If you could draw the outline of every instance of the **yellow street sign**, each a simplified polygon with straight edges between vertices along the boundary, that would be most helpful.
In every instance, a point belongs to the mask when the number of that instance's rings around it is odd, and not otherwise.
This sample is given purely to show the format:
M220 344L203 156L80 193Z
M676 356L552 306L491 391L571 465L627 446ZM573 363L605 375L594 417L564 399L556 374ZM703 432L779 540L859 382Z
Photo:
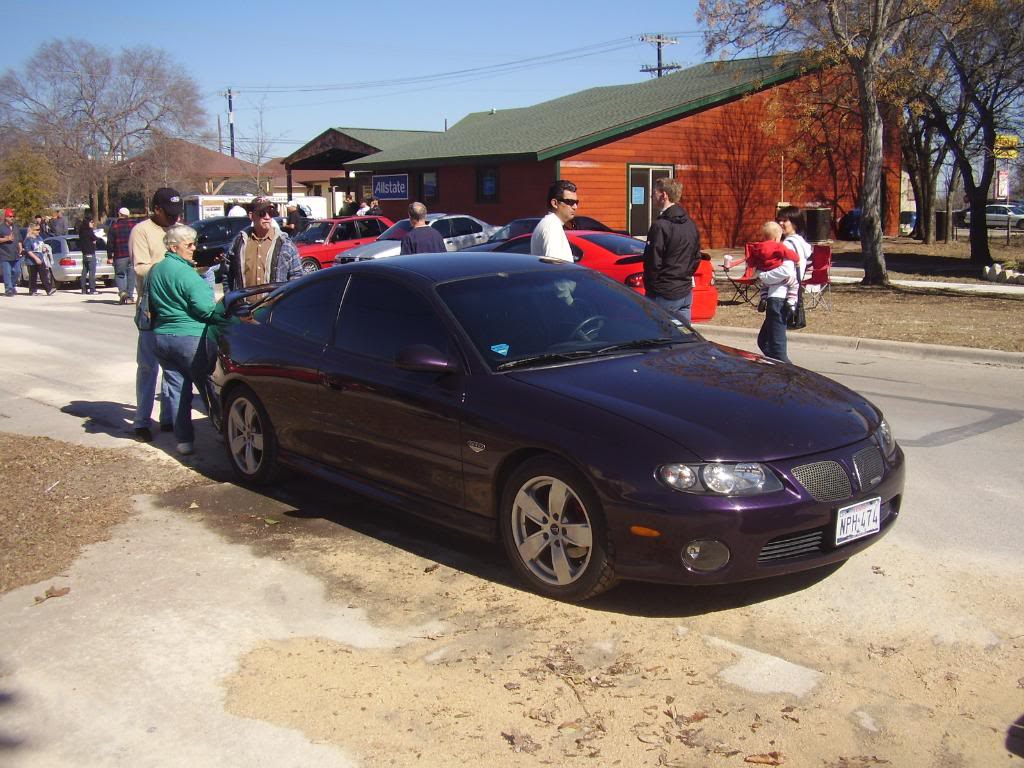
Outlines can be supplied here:
M1014 135L1002 134L1004 135L996 135L994 146L994 154L997 159L1017 159L1020 140L1018 136Z

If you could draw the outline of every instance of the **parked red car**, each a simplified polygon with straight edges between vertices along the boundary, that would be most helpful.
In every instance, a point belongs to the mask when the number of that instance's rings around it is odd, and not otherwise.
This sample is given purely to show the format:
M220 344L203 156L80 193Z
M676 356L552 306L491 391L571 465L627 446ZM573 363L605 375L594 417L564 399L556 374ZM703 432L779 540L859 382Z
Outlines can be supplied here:
M567 230L566 234L576 262L601 272L641 293L645 293L643 279L643 255L645 243L635 238L611 232L576 230ZM702 260L694 276L693 301L691 316L693 322L707 322L714 317L718 302L718 292L715 286L710 256L702 252ZM531 234L526 234L508 240L498 245L487 244L462 251L487 250L505 252L529 253Z
M295 238L302 264L303 272L310 273L334 265L334 257L339 253L360 245L375 241L378 236L394 224L391 220L382 216L351 216L337 218L312 220L302 232Z

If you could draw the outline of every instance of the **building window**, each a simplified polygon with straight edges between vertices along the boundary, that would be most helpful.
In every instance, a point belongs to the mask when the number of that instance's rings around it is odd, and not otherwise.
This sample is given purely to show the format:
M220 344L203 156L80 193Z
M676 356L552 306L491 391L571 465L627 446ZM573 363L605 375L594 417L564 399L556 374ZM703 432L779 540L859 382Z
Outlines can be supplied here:
M436 202L439 198L439 193L438 176L437 172L422 172L420 175L420 190L419 199L424 202Z
M477 169L477 202L482 203L493 203L498 202L499 176L497 167L483 167Z

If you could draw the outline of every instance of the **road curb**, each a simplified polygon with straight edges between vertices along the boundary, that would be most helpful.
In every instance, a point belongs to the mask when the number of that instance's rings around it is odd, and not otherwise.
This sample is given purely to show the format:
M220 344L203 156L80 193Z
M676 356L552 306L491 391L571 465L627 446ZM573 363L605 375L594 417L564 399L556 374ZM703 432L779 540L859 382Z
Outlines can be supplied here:
M914 343L797 332L790 331L787 335L787 344L804 345L821 349L863 351L921 359L956 360L979 364L1024 368L1024 353L933 344ZM710 340L730 344L745 343L750 349L756 349L756 340L758 329L721 326L708 326L699 323L694 329Z

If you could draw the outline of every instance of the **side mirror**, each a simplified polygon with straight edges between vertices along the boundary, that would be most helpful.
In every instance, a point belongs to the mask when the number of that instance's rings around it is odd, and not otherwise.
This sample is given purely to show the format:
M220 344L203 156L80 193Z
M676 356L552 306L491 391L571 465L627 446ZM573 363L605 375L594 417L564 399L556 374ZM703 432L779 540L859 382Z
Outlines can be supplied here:
M429 345L423 344L413 344L402 349L395 355L395 367L406 371L442 374L457 371L458 367L453 363L449 356Z

